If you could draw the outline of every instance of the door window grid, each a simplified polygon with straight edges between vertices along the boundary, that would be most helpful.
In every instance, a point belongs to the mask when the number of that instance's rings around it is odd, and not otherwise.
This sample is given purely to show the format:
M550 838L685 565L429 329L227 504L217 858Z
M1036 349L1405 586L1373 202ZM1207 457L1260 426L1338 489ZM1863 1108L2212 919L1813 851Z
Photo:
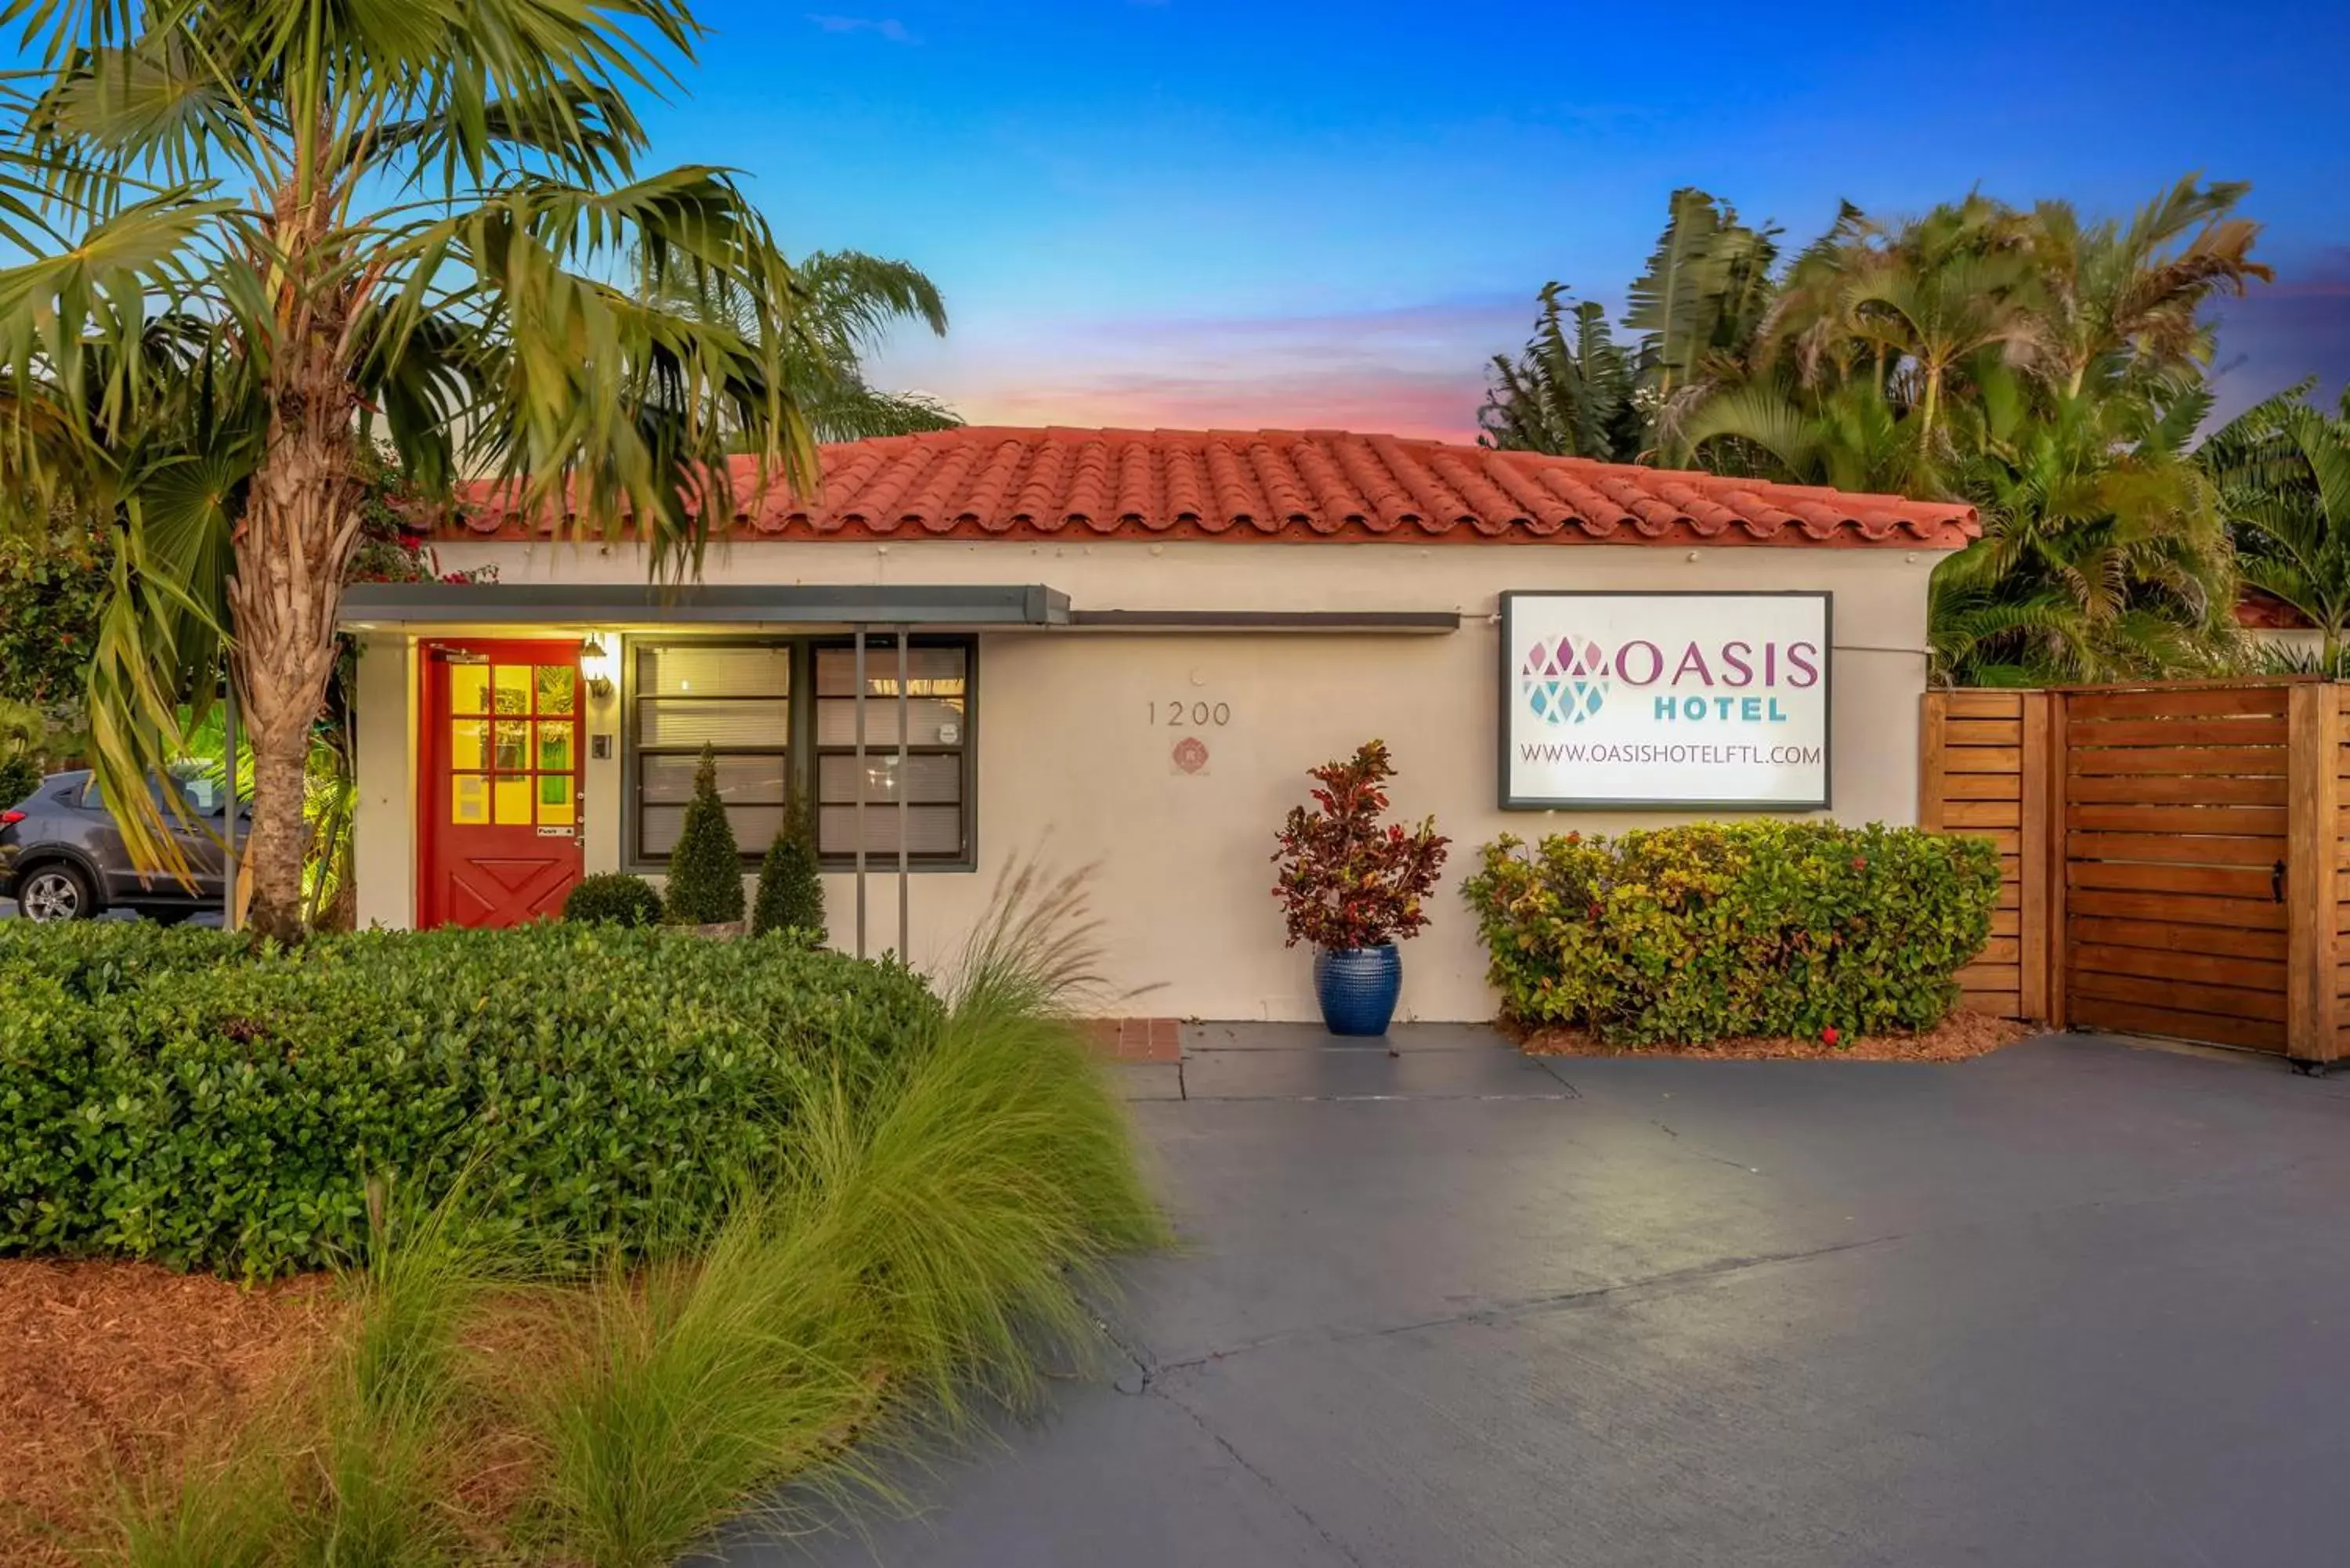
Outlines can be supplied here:
M448 665L450 790L449 820L454 826L530 826L576 831L579 819L577 733L577 670L570 666L484 660Z

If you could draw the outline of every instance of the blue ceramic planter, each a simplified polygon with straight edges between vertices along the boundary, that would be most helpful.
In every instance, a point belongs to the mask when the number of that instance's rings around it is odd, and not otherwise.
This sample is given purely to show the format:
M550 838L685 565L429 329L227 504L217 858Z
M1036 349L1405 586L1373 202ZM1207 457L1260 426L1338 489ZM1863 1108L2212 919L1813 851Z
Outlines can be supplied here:
M1386 1034L1399 995L1401 975L1399 952L1393 944L1364 949L1316 950L1314 965L1316 995L1326 1028L1331 1033L1343 1036L1377 1036Z

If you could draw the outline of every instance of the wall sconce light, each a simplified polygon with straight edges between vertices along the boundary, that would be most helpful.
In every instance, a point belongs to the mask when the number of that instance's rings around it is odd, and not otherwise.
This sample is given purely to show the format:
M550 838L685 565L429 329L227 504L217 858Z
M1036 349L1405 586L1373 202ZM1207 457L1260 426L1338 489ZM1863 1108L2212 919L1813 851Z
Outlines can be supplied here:
M589 692L598 700L611 698L615 690L615 659L598 633L589 633L579 649L580 671Z

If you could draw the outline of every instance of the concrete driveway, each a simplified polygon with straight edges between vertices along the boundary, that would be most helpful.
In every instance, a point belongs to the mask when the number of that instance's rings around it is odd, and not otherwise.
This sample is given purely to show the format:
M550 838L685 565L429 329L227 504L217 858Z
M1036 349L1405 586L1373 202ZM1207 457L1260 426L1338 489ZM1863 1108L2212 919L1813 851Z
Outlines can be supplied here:
M2350 1559L2342 1488L2350 1469L2350 1082L2294 1079L2282 1067L2054 1037L1960 1065L1523 1059L1480 1029L1399 1030L1396 1056L1300 1030L1216 1025L1190 1031L1182 1066L1122 1068L1189 1248L1133 1268L1115 1326L1128 1352L1117 1386L1063 1385L1049 1414L910 1481L929 1512L795 1545L737 1550L731 1562L928 1568L1165 1568L1692 1565L2338 1565Z

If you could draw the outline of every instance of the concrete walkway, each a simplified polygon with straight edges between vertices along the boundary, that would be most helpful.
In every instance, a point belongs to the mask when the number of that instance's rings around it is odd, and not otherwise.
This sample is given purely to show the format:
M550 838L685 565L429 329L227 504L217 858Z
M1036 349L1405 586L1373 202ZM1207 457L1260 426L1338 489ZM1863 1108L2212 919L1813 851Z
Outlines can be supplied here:
M928 1513L802 1544L737 1549L733 1563L907 1568L1342 1568L1929 1565L2335 1565L2350 1560L2342 1485L2350 1469L2350 1080L2303 1081L2276 1067L2057 1037L1959 1065L1523 1059L1481 1029L1402 1029L1395 1056L1295 1029L1217 1025L1188 1031L1182 1064L1123 1069L1188 1249L1133 1268L1117 1330L1130 1351L1118 1386L1067 1385L1045 1417L910 1480Z

